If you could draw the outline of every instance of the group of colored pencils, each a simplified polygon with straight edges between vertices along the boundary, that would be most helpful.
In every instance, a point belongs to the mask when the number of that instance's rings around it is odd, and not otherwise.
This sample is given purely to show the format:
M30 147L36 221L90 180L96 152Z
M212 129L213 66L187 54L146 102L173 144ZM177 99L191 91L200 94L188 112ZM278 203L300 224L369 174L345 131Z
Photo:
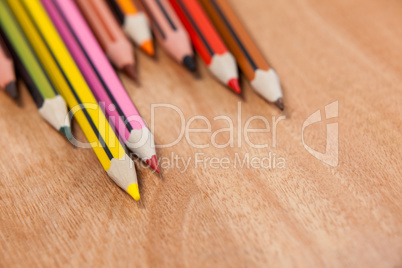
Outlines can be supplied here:
M127 37L148 54L154 56L153 34L171 57L192 71L197 69L192 46L214 76L237 93L241 93L238 77L238 65L256 91L267 100L276 104L280 109L284 108L279 80L274 70L269 66L244 27L226 0L144 0L140 2L130 0L0 0L0 87L4 89L15 99L18 95L14 68L27 87L38 108L40 115L53 127L64 134L68 139L72 139L68 109L73 114L105 170L112 180L136 200L140 197L135 167L127 152L126 148L159 173L153 137L127 93L112 66L124 72L133 79L137 78L134 50Z

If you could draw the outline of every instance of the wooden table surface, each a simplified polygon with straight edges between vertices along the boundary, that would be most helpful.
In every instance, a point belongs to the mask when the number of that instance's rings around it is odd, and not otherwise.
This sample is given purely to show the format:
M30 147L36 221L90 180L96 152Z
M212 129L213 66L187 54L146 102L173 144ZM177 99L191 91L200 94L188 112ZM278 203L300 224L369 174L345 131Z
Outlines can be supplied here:
M181 129L180 115L171 108L157 108L151 122L151 104L171 104L178 108L191 128L205 128L207 123L193 116L204 116L211 121L211 133L191 133L169 148L158 148L158 154L164 165L159 177L146 168L137 167L142 199L137 203L115 185L106 175L92 150L75 148L42 120L25 88L21 85L21 96L18 106L4 94L0 94L0 171L0 267L318 267L402 267L402 135L401 104L402 96L402 2L398 0L336 0L332 1L310 0L283 1L261 0L231 0L281 79L287 108L283 114L257 96L246 81L242 81L244 92L241 99L216 82L199 60L199 74L195 77L173 61L158 47L157 61L137 52L141 84L136 84L121 74L122 80L144 118L155 125L155 137L157 144L168 144L179 136ZM324 121L307 127L304 132L304 144L322 153L326 148L326 123L338 124L339 158L338 166L332 167L322 162L307 151L302 142L302 126L308 116L321 109ZM218 168L207 159L212 157L227 158L232 163L247 157L261 159L270 155L271 168L236 167ZM266 118L271 128L269 133L248 133L249 141L255 144L269 144L268 148L255 148L246 142L242 131L248 119L256 115ZM230 137L227 131L213 136L214 131L231 126L227 120L213 120L218 116L226 116L234 120L234 147L216 148L210 139L224 145ZM325 105L338 101L339 116L325 121ZM263 120L254 120L250 126L256 128L265 127ZM83 134L74 122L74 134L84 142ZM210 145L204 149L192 147L188 142ZM286 117L273 129L273 120L279 120L281 115ZM191 160L188 168L184 169L181 159ZM242 103L239 122L238 102Z

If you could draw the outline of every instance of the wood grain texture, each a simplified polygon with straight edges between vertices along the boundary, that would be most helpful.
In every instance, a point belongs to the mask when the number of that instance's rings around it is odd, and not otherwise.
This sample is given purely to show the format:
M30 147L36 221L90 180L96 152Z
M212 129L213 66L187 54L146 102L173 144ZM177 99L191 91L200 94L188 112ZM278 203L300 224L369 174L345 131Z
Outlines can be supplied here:
M328 2L316 0L277 1L257 0L251 1L231 0L243 19L282 81L287 108L286 119L278 124L276 149L272 147L272 133L249 134L253 143L270 143L270 148L254 149L245 143L240 147L196 149L190 146L185 139L171 148L157 150L160 157L170 157L171 153L183 157L194 157L195 153L234 159L236 153L262 157L272 152L286 160L286 169L217 169L196 167L194 161L184 173L178 168L164 168L160 179L148 169L138 169L142 201L137 204L107 177L91 149L76 149L41 119L32 100L24 89L18 106L3 93L0 97L0 149L0 267L314 267L402 267L402 169L401 165L402 97L402 2L398 0L383 1L377 0L339 0ZM211 120L213 132L229 124L224 121L213 121L214 116L226 115L236 121L238 97L217 83L200 63L200 79L196 79L181 66L177 64L159 48L157 62L138 53L141 87L122 75L123 81L145 120L150 123L151 103L168 103L180 107L186 119L200 114ZM339 167L333 168L322 163L307 152L301 143L301 126L309 115L335 100L339 100L339 142ZM242 102L242 125L254 114L268 117L281 115L273 105L268 105L244 82L244 98ZM155 141L160 144L174 140L180 130L180 119L174 111L160 109L156 114ZM316 124L305 131L306 144L318 150L325 150L325 124ZM189 134L195 143L210 143L211 134ZM228 140L227 132L215 137L222 144ZM82 133L74 123L75 136L84 141ZM193 122L192 127L206 127L200 120ZM261 121L251 124L262 128Z

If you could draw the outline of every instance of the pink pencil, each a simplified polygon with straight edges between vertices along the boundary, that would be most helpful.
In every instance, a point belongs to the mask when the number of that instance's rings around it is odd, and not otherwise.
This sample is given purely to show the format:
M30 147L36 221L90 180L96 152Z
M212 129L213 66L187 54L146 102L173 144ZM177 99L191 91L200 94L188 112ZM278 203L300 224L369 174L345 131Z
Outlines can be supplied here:
M193 72L196 68L196 65L190 39L186 30L170 5L166 0L143 0L142 3L151 19L153 32L163 48L177 61L183 64L188 69Z
M92 90L97 100L105 105L105 111L111 124L115 127L126 146L136 154L156 171L159 172L154 143L153 135L146 126L119 79L83 18L73 0L41 0L46 9L67 46Z
M14 99L18 97L18 90L16 84L16 79L14 71L14 64L7 50L5 45L4 45L0 35L0 89L6 90L7 93Z

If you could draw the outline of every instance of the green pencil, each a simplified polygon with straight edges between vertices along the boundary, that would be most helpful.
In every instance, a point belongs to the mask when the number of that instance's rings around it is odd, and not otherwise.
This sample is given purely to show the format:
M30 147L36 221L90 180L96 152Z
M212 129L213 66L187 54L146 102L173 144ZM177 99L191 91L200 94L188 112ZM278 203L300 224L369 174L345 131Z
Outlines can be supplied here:
M25 37L9 6L0 0L0 34L3 38L14 59L19 74L26 84L29 91L37 106L41 116L56 129L64 134L69 140L71 137L71 132L69 120L67 120L67 106L65 101L57 92L48 78Z

